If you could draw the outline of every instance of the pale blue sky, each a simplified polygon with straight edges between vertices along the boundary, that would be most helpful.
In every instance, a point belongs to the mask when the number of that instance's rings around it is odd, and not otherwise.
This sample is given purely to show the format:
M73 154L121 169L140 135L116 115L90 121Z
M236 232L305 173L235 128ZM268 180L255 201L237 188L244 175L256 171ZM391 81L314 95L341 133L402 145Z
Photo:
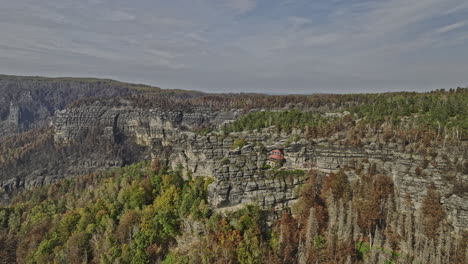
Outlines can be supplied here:
M113 78L118 80L151 84L166 88L192 89L213 92L241 92L297 93L333 92L337 93L435 89L468 85L468 0L218 0L39 0L0 0L0 73L23 75L68 76L83 76Z

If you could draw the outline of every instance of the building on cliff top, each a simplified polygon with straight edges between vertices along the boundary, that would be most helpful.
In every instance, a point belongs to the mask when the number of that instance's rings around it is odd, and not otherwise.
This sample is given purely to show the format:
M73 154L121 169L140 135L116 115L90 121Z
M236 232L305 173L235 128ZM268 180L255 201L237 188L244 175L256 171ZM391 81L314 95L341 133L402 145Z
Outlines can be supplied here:
M273 167L281 167L286 161L283 151L279 149L275 149L271 151L269 156L268 159L267 164Z

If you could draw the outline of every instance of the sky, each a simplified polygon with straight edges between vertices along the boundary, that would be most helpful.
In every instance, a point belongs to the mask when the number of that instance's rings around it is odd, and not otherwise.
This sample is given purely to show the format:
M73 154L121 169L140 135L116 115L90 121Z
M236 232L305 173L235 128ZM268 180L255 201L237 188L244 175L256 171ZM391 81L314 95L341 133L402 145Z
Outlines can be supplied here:
M468 85L468 1L462 0L219 0L0 0L0 74L82 77L100 77L153 85L164 88L199 90L209 92L255 92L279 94L294 93L344 93L402 91L422 91Z

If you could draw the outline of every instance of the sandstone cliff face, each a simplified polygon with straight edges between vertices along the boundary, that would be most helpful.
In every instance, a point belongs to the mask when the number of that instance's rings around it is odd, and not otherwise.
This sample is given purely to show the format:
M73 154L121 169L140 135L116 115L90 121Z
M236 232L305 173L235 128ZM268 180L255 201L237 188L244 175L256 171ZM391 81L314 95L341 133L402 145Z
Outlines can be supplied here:
M55 138L56 142L60 142L67 143L79 139L82 135L87 133L94 127L105 131L111 141L120 135L128 137L135 137L138 144L145 145L150 145L154 139L167 140L174 138L181 132L212 125L220 125L224 122L228 122L234 120L238 115L237 111L214 112L207 109L201 109L197 108L185 110L143 109L136 108L129 105L118 107L109 107L97 102L95 104L56 112L53 123L56 131Z
M272 170L264 169L267 162L267 153L274 148L283 148L286 160L284 169L305 170L314 169L325 172L335 171L341 168L345 170L351 181L357 176L355 165L358 160L364 164L363 170L369 170L372 164L379 173L392 176L396 187L397 196L403 201L404 197L409 197L413 203L413 209L417 210L426 194L426 188L432 184L436 186L442 197L442 203L449 215L449 219L456 228L464 229L468 228L468 193L454 193L454 188L461 182L468 182L468 176L465 172L455 169L455 164L467 159L464 147L436 149L437 157L429 158L420 154L403 152L395 143L384 147L379 147L374 143L370 142L362 147L348 147L322 140L321 142L308 141L303 139L293 142L285 138L281 139L264 135L244 135L250 145L232 150L232 138L212 135L203 137L194 135L182 137L169 159L173 167L181 165L194 176L210 176L215 180L209 187L209 201L214 207L229 209L247 203L256 203L265 209L272 208L280 209L290 205L298 198L299 190L305 179L301 176L279 177ZM243 133L237 133L229 136L242 137Z
M57 153L46 153L36 162L38 163L24 167L18 167L15 173L3 175L0 181L0 205L2 200L8 200L11 194L17 191L27 189L29 190L43 185L52 183L63 178L89 174L94 172L123 166L124 162L120 157L108 157L95 153L91 153L85 157L80 155L62 156L58 156ZM53 161L48 160L53 158Z
M268 153L275 145L267 147L260 142L267 142L267 135L250 136L242 133L233 133L228 136L218 135L200 136L193 134L187 134L179 138L169 158L170 166L175 167L182 165L191 176L210 176L215 180L209 187L209 200L212 205L218 208L232 208L247 203L256 203L265 209L271 208L280 209L287 207L297 199L300 187L306 177L290 177L278 176L275 171L266 169ZM308 151L311 142L303 142L286 147L289 159L284 165L292 169L306 169L307 162L313 157ZM232 149L234 138L245 137L250 140L251 145L247 145L241 148ZM160 152L153 153L158 156Z
M299 192L299 188L307 177L301 175L282 175L273 170L263 169L266 165L267 155L260 149L248 145L240 149L228 152L225 158L227 164L222 164L213 171L213 176L215 180L209 187L209 200L212 205L219 208L227 207L227 208L249 203L255 203L266 209L283 209L289 206L298 198Z
M125 84L109 80L101 80L64 78L60 79L33 77L24 77L0 75L0 136L8 135L19 132L46 125L56 109L61 109L75 100L87 97L114 96L121 96L136 93L136 91L130 89Z
M277 171L267 169L266 164L269 151L275 148L283 148L286 160L284 170L300 170L307 171L311 169L328 172L344 168L351 181L358 176L356 165L357 160L365 166L359 170L369 170L373 165L381 173L392 176L395 183L397 195L400 199L408 196L414 204L413 209L417 210L426 193L426 187L434 183L442 196L442 202L450 217L449 219L456 228L468 229L468 194L453 191L457 184L468 182L467 171L456 169L467 160L466 146L451 147L433 149L431 155L423 155L407 151L400 143L376 144L372 138L367 138L361 147L352 147L340 144L331 139L310 140L302 139L300 131L294 131L290 135L271 132L233 133L227 135L214 133L204 136L191 132L192 129L211 125L220 125L233 120L240 114L236 111L213 112L208 109L175 110L151 109L145 110L126 105L118 107L111 107L96 103L91 105L57 111L53 123L55 130L55 140L57 144L65 144L75 141L92 130L99 130L109 142L117 141L122 136L132 138L139 144L150 148L153 155L172 167L182 166L188 175L213 177L213 182L209 187L209 200L212 206L221 209L231 209L247 203L256 203L266 209L272 208L279 209L289 206L298 198L299 191L306 177L299 174L285 176ZM60 176L55 174L42 176L31 180L15 179L4 182L0 186L5 191L21 188L28 188L52 181ZM82 159L83 164L72 164L70 168L76 168L76 175L79 175L81 166L92 168L122 166L121 160L99 162L92 159ZM236 138L242 138L248 143L241 148L233 149L233 143Z
M390 145L383 148L376 148L372 143L361 148L345 148L331 145L325 146L318 146L316 150L314 163L317 168L324 170L329 170L339 166L343 167L358 160L363 161L368 161L366 168L368 169L371 163L375 164L379 173L392 176L394 181L398 198L402 203L405 197L409 197L413 203L413 209L419 209L422 201L426 194L426 188L432 184L436 186L438 191L441 195L441 201L449 216L449 219L456 228L468 229L468 194L455 193L453 191L457 184L468 182L468 174L449 166L448 163L454 164L455 160L466 159L466 153L464 149L454 148L438 149L436 153L438 153L437 157L432 159L428 162L427 157L419 154L402 152ZM350 170L348 174L351 180L355 175L355 171ZM445 153L451 153L447 156Z
M142 158L150 158L147 150L157 143L168 145L177 145L176 138L191 129L212 125L216 126L235 119L238 113L234 111L224 111L214 112L207 109L194 108L185 110L140 109L125 103L118 107L113 107L97 102L91 105L67 109L62 111L58 110L51 124L54 129L54 139L56 147L49 147L52 153L40 153L31 155L32 162L27 161L18 168L0 169L0 196L5 195L15 190L28 189L60 178L76 176L114 167L119 167L130 162L125 161L126 157L135 160ZM96 142L104 144L90 145L88 141L90 137ZM141 157L136 159L128 156ZM75 146L67 148L68 144ZM135 147L128 146L135 143ZM81 143L84 150L80 147Z

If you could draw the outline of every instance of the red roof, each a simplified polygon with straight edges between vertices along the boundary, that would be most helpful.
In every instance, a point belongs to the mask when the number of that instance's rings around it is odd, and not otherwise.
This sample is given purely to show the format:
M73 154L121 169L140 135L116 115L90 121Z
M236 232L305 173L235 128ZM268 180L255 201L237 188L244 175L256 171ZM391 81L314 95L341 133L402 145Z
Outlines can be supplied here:
M284 156L276 154L271 154L269 157L269 158L277 160L284 160Z
M280 160L284 160L285 159L282 151L278 149L275 149L270 152L271 154L269 156L270 159Z

